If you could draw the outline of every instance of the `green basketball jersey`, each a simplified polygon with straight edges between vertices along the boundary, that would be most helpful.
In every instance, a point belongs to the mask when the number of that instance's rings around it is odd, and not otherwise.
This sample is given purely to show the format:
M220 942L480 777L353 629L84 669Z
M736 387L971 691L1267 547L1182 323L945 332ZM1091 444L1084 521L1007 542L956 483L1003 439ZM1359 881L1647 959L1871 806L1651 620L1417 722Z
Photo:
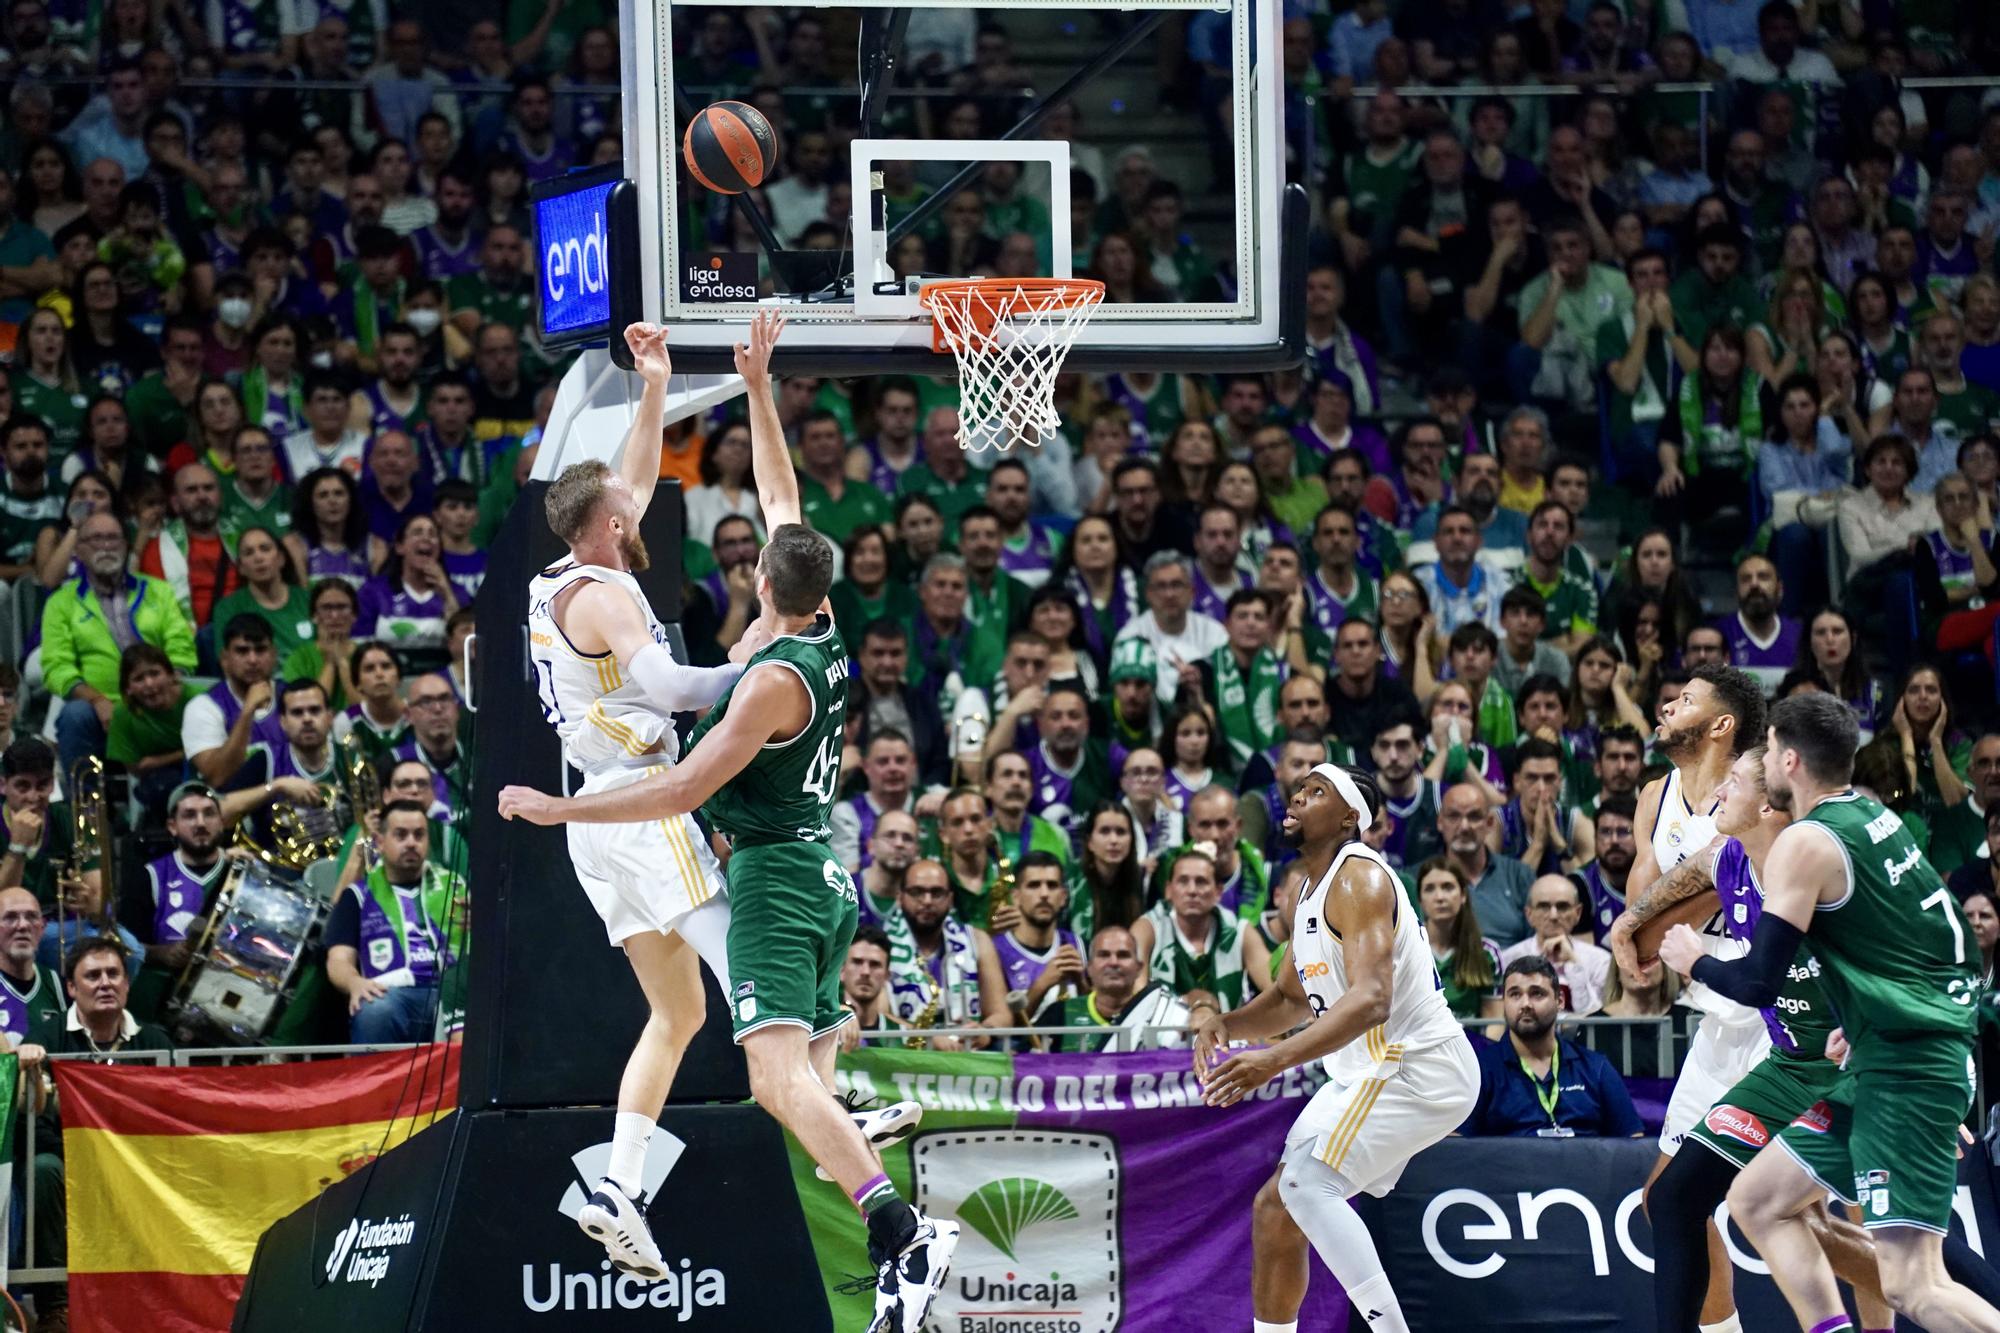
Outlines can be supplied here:
M790 741L768 743L746 767L710 798L703 809L711 822L738 845L830 841L829 820L839 783L844 731L848 653L833 623L822 616L808 632L780 637L751 656L747 671L775 662L797 673L811 697L813 715L803 731ZM691 748L728 713L735 686L730 687L689 738Z
M1847 863L1847 890L1838 901L1818 905L1810 929L1810 946L1820 965L1820 980L1854 1050L1852 1068L1893 1064L1897 1039L1931 1037L1973 1037L1976 1021L1978 947L1957 902L1897 815L1874 800L1851 791L1823 801L1796 822L1822 829L1836 840Z

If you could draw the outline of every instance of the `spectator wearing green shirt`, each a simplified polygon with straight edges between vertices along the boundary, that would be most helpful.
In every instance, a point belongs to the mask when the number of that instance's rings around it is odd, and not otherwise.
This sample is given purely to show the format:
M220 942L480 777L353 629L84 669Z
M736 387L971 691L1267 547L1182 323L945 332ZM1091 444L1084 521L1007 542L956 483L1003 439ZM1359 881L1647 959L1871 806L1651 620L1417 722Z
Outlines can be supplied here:
M15 215L15 189L12 176L0 171L7 179L0 181L0 321L15 323L27 316L34 298L62 281L51 240L28 221Z
M967 580L966 618L972 631L968 652L968 662L999 663L1009 634L1025 622L1030 589L1000 566L1004 542L1000 517L983 504L969 510L959 519L959 545ZM984 684L986 677L974 676L967 683Z
M1742 273L1741 233L1728 223L1711 223L1696 235L1696 266L1682 273L1670 288L1671 308L1689 344L1700 347L1711 328L1725 324L1742 330L1765 313L1752 284Z
M276 532L262 524L243 528L237 537L236 558L240 582L238 590L219 599L211 611L210 624L227 625L239 614L252 614L271 627L276 655L281 660L294 651L312 643L315 637L309 594L296 583L296 574Z
M1215 276L1215 265L1182 229L1184 201L1180 186L1164 178L1148 186L1131 235L1144 244L1147 271L1153 281L1182 301L1201 299Z
M17 335L15 369L10 377L14 411L40 418L48 430L51 455L59 463L78 445L88 402L70 354L67 331L61 314L46 307L30 313Z
M1547 271L1529 280L1520 292L1521 341L1509 354L1510 386L1518 398L1554 401L1574 410L1589 410L1595 402L1594 354L1598 327L1606 320L1623 314L1631 306L1632 294L1624 274L1609 265L1592 262L1590 234L1580 216L1569 214L1554 219L1544 230L1550 264Z
M1562 502L1549 498L1537 505L1529 517L1526 558L1515 572L1515 585L1532 588L1545 602L1547 623L1541 637L1553 641L1565 655L1597 632L1598 598L1594 583L1572 571L1566 556L1574 535L1574 517Z
M51 694L65 702L57 718L58 743L66 771L87 755L101 751L117 698L119 662L122 648L137 640L155 644L183 671L195 666L194 629L170 587L160 580L128 573L129 544L121 520L107 511L88 515L79 525L78 543L86 573L57 589L44 606L42 621L44 681Z
M1636 252L1626 260L1627 281L1634 295L1631 308L1598 324L1594 360L1608 382L1605 398L1608 434L1617 455L1620 472L1651 486L1658 474L1657 447L1661 426L1676 401L1681 377L1698 363L1696 351L1678 325L1668 286L1669 264L1665 253L1649 247Z
M206 324L200 316L184 314L168 319L161 338L162 367L144 375L127 390L123 402L129 414L134 441L142 452L155 458L164 458L172 447L189 439L189 414L195 407L196 395L203 382Z
M985 476L970 468L964 451L957 443L960 420L957 409L939 405L926 415L921 440L921 458L903 471L897 485L898 496L923 495L932 501L944 518L947 529L955 525L962 514L972 506L985 503Z
M815 409L801 423L798 448L801 464L798 478L803 516L809 525L838 545L863 526L887 526L892 516L889 500L870 483L849 478L845 473L846 444L837 417L830 411Z
M485 325L500 323L520 333L527 325L533 311L534 286L526 271L526 245L520 230L503 222L488 228L481 249L481 267L477 272L454 277L445 285L451 325L468 339L475 339Z
M1947 307L1925 319L1918 335L1920 362L1932 372L1935 387L1937 420L1951 424L1960 440L1992 431L2000 415L2000 400L1990 389L1968 380L1960 365L1965 342L1963 321Z
M263 426L251 424L237 428L229 451L234 471L221 477L222 514L219 526L226 540L233 542L250 527L264 527L282 538L292 527L293 489L279 482L277 471L277 443Z
M316 679L328 695L329 707L338 712L359 698L352 685L350 660L353 652L352 628L358 613L358 597L352 585L340 579L328 578L314 583L308 595L308 612L312 628L311 636L280 659L279 676L285 680Z
M1298 476L1298 443L1284 427L1274 424L1260 427L1250 438L1250 463L1257 476L1265 503L1276 518L1294 533L1309 532L1315 519L1328 500L1327 486L1317 477ZM1366 464L1357 453L1354 458L1360 463L1363 486L1366 481Z
M112 763L122 765L135 781L138 798L149 810L164 811L165 798L184 776L186 765L181 736L182 715L187 703L202 692L182 679L168 655L153 644L135 643L120 658L120 697L110 721L105 758Z
M4 461L6 475L0 481L0 580L12 580L29 574L34 569L38 538L44 529L61 525L64 515L64 498L51 483L49 472L50 430L40 418L18 411L0 424L0 461Z

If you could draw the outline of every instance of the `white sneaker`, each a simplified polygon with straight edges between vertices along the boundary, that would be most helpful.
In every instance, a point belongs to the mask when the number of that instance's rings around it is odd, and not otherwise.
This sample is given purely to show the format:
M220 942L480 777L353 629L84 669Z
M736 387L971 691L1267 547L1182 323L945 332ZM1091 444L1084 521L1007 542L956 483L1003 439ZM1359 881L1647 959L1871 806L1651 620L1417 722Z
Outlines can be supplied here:
M844 1103L856 1125L872 1148L878 1151L902 1142L915 1132L923 1116L923 1106L913 1101L901 1101L870 1111L856 1110L851 1103ZM822 1167L816 1165L815 1174L819 1180L831 1182L834 1178Z
M670 1273L653 1238L640 1205L608 1179L600 1182L578 1213L577 1222L583 1231L604 1246L614 1268L649 1282L663 1281Z
M878 1270L875 1313L866 1333L921 1333L931 1305L947 1280L950 1262L961 1235L957 1222L931 1220L919 1214L917 1231L899 1253L884 1259Z

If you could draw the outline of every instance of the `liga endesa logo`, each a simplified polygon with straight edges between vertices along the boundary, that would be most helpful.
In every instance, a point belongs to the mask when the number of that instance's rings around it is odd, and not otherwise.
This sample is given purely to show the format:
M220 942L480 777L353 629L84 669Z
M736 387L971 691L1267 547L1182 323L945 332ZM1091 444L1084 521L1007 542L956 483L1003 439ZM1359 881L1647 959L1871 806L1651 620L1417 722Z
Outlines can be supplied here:
M724 1274L715 1268L696 1269L688 1257L666 1257L667 1277L651 1284L633 1275L614 1272L608 1259L600 1259L594 1268L566 1272L560 1262L521 1265L521 1291L524 1307L532 1313L654 1309L674 1312L676 1322L688 1323L696 1309L725 1306L727 1298ZM608 1141L582 1150L569 1159L574 1172L556 1208L573 1224L589 1194L608 1169L612 1146ZM640 1206L644 1209L657 1194L685 1150L685 1143L661 1128L654 1133L642 1165ZM578 1230L570 1234L596 1249Z
M682 300L692 302L716 302L757 299L758 293L757 256L750 254L710 251L697 254L686 261L682 281Z
M928 1326L958 1333L1110 1333L1119 1325L1122 1302L1122 1249L1120 1241L1120 1169L1114 1140L1103 1134L1016 1129L942 1132L922 1135L910 1145L916 1208L928 1215L956 1218L963 1228L948 1284L937 1297Z

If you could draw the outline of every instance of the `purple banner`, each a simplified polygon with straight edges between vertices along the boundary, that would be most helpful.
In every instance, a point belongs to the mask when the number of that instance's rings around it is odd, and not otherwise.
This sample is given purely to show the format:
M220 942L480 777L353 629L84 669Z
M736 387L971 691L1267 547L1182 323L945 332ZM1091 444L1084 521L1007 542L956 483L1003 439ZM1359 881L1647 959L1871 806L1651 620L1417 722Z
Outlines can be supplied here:
M1252 1210L1256 1194L1275 1171L1288 1129L1324 1079L1318 1070L1293 1070L1227 1111L1205 1108L1184 1050L1104 1055L974 1055L881 1051L841 1059L841 1085L873 1096L915 1099L927 1107L923 1131L884 1158L891 1175L923 1212L958 1218L964 1231L948 1286L927 1327L945 1333L1179 1333L1194 1329L1233 1333L1251 1326ZM1336 1281L1315 1259L1300 1328L1315 1333L1345 1333L1349 1307ZM799 1172L823 1271L852 1272L828 1242ZM842 1231L853 1232L850 1207Z

